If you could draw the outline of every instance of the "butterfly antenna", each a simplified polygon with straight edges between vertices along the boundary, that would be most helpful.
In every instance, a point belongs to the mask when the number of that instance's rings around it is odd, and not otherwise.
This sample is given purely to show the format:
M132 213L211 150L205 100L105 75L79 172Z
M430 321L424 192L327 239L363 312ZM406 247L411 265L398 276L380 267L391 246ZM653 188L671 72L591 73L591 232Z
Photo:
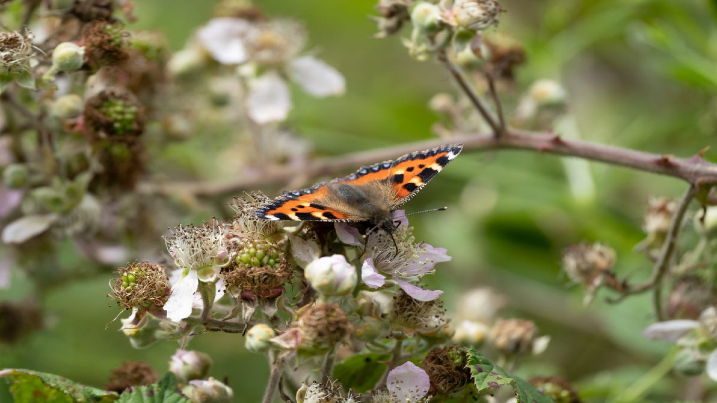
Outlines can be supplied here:
M367 249L368 244L368 240L369 234L379 228L379 225L376 225L368 230L365 235L366 236L366 240L365 244L360 256L363 256Z
M448 207L445 206L443 207L436 208L424 210L416 212L411 212L413 213L406 214L406 217L419 214L430 212L439 211L443 211L447 210Z

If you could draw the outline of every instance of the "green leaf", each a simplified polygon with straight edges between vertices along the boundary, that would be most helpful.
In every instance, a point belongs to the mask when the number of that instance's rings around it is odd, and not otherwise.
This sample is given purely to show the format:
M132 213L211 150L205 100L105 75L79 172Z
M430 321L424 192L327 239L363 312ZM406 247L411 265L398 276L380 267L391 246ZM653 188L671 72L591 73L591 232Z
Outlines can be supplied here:
M134 387L122 393L117 403L193 403L179 392L175 376L169 371L158 383L151 385Z
M20 369L9 369L0 371L0 377L7 375L12 383L10 390L16 402L38 402L42 401L63 403L88 402L94 402L107 403L116 401L118 397L116 393L94 388L79 384L57 375L50 374Z
M502 386L510 386L514 391L518 403L553 403L553 400L539 392L533 385L519 378L512 376L500 367L491 361L475 348L471 348L468 353L468 366L471 371L478 392L489 391L496 389Z
M357 392L362 393L371 390L376 384L386 370L386 366L385 362L389 357L385 354L357 354L337 364L334 369L333 374L334 379L340 379L343 386L347 388L351 388Z

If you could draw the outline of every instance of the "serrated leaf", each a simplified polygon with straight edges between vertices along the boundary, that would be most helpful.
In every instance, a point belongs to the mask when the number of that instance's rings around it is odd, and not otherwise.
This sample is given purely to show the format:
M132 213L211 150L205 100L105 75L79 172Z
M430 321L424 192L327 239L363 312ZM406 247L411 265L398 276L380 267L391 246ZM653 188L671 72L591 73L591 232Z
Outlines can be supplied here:
M12 383L10 390L16 402L27 402L42 401L63 403L88 402L107 403L116 401L119 397L116 393L94 388L76 383L61 376L22 369L9 369L0 371L0 377L7 375Z
M134 387L122 393L119 398L118 403L193 403L179 392L176 379L172 372L168 372L160 381L152 385Z
M386 364L384 363L389 357L384 354L357 354L337 364L334 369L333 375L334 379L340 379L343 386L347 388L351 388L355 391L361 393L371 390L376 384L386 370Z
M519 378L512 376L485 356L475 348L471 348L468 352L468 366L471 372L476 387L479 392L489 391L504 386L511 386L517 399L517 403L554 403L552 399L544 395L540 392L531 384Z

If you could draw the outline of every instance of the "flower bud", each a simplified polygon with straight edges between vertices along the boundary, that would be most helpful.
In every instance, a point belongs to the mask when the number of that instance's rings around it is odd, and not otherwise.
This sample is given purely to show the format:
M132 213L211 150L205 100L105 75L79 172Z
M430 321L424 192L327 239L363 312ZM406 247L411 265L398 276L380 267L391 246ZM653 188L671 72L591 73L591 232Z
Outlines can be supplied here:
M169 371L176 376L179 383L183 384L193 380L205 378L208 374L213 361L207 354L192 350L188 351L179 348L174 355L170 358L169 367Z
M72 42L63 42L56 46L52 55L52 62L54 67L61 72L72 72L80 69L83 65L85 48L78 45Z
M272 328L265 324L256 324L246 333L245 348L250 351L255 353L267 351L272 345L270 341L276 334Z
M206 380L191 380L188 385L184 386L181 391L186 396L193 402L212 403L229 403L233 402L233 390L226 385L210 376L210 378Z
M500 5L494 0L456 0L453 9L454 17L458 26L468 30L476 31L485 29L498 24L498 16L504 11Z
M685 348L678 351L675 357L674 366L675 373L685 376L696 376L702 374L705 368L705 362L699 355L695 349L689 348Z
M348 294L355 288L358 279L355 267L347 262L343 255L337 254L329 257L323 257L315 260L308 265L304 272L305 277L316 291L325 296L343 296Z
M356 339L366 342L377 340L384 336L388 333L389 327L388 322L372 317L364 317L353 323L355 329L354 334Z
M566 94L564 88L556 81L548 79L541 79L532 84L529 91L530 97L535 101L538 106L559 106L564 104L566 100Z
M5 186L11 189L20 189L26 186L28 182L29 176L29 171L27 167L22 164L18 164L14 163L7 166L3 171L3 182Z
M76 94L69 94L60 97L51 102L48 109L51 116L57 119L69 119L78 117L81 113L83 108L83 98Z
M441 25L441 12L438 6L430 3L422 2L416 5L411 13L411 21L415 27L422 31L432 33L438 31Z

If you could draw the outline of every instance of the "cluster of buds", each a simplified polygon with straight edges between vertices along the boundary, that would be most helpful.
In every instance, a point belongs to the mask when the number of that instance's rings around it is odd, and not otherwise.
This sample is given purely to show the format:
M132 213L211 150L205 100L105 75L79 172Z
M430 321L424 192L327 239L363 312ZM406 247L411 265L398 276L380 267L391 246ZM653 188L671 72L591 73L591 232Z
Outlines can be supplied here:
M127 309L138 308L150 310L160 310L164 305L169 297L170 291L169 282L162 265L152 264L146 261L132 263L126 267L119 268L117 272L120 276L111 285L113 296L117 303Z

